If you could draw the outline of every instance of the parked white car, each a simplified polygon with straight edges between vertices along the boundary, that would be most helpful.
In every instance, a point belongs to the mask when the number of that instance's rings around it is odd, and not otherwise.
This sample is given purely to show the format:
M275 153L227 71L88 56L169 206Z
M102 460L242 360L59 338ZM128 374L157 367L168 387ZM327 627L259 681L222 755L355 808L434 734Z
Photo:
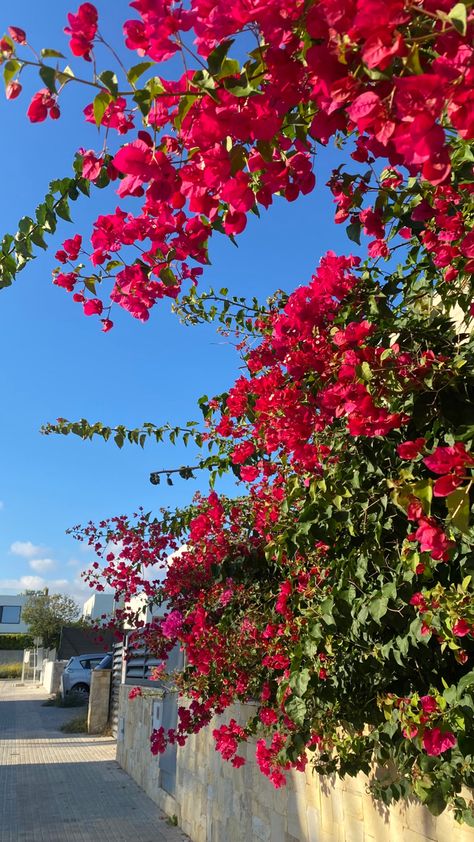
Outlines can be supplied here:
M91 676L91 670L96 668L109 656L99 653L85 654L70 658L65 668L61 677L60 688L61 695L63 699L68 695L72 693L82 696L86 699L89 695Z

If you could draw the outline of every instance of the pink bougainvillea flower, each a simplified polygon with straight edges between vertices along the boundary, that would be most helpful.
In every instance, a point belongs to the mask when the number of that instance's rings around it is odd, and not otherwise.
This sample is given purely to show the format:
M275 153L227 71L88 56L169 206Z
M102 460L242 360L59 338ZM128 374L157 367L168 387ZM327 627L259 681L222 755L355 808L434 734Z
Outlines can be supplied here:
M424 713L433 713L439 710L438 705L435 698L429 695L424 696L420 697L420 702L422 709Z
M66 239L63 243L63 249L66 253L69 259L73 261L77 259L81 249L82 245L82 239L81 235L77 234L72 238Z
M91 57L92 43L95 37L97 31L98 17L97 8L92 4L87 2L78 7L77 14L68 13L69 26L64 29L65 33L71 36L70 41L70 48L74 56L82 57L87 61L91 61Z
M449 551L454 544L447 537L441 528L433 518L421 517L418 522L418 527L415 533L415 537L420 543L420 548L422 552L429 552L434 560L447 560Z
M102 331L106 333L110 331L113 327L113 323L114 322L107 318L101 320L102 324Z
M431 729L426 728L423 734L423 747L427 754L432 756L436 756L452 748L456 743L456 739L453 733L449 731L441 731L439 727Z
M45 121L48 115L53 119L57 119L59 116L59 110L55 98L47 88L44 88L34 94L27 110L27 115L30 121L34 123Z
M224 223L224 227L226 234L231 235L239 234L246 228L247 220L245 213L236 211L228 211L225 216Z
M101 172L103 162L102 158L96 156L92 150L82 150L82 173L83 177L91 181L97 179Z
M452 493L463 481L461 477L458 477L454 474L446 474L435 481L433 488L433 495L439 497L445 497Z
M12 81L7 85L5 90L6 98L10 100L16 99L20 94L22 90L22 85L17 81Z
M83 306L84 314L87 316L96 315L100 315L103 310L103 304L99 299L95 298L94 299L90 299L84 302Z
M142 688L138 686L132 688L129 692L128 697L131 701L132 700L143 695L142 690Z
M474 464L474 459L470 453L466 451L465 443L461 442L457 442L452 446L444 447L438 446L433 453L423 459L424 464L434 473L441 474L445 474L454 469L461 468L465 466Z
M161 630L164 637L171 639L175 639L181 630L183 623L183 618L182 613L176 610L169 613L161 623Z
M423 449L427 439L421 437L411 441L405 441L397 446L397 454L403 459L411 460L417 457Z
M240 444L236 446L231 454L231 459L234 464L242 464L253 455L255 451L255 447L253 443L249 441Z
M418 592L413 594L410 600L410 604L417 608L422 612L426 611L427 607L426 600L422 593Z
M416 498L411 498L408 505L407 510L407 518L412 521L419 520L423 516L424 512L423 507L420 500Z
M412 739L417 736L418 732L418 728L413 724L402 729L402 733L405 738L408 739Z
M53 280L54 284L65 289L70 292L72 292L76 283L78 279L76 273L70 272L72 273L60 273L55 276Z
M8 26L8 33L13 41L21 45L25 45L27 42L26 34L24 30L18 27L14 26Z
M458 637L463 637L471 633L471 627L469 623L464 619L459 619L453 624L452 628L453 634Z
M13 48L10 42L3 38L0 41L0 52L3 58L9 58L13 53Z

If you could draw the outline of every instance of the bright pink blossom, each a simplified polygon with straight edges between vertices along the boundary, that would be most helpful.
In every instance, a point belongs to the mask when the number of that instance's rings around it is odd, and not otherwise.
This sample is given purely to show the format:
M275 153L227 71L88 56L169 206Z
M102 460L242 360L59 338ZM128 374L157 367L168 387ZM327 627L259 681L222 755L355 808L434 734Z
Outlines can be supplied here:
M92 43L95 37L97 31L98 17L97 8L92 4L87 2L80 5L76 14L68 13L69 26L64 29L65 33L71 36L70 41L70 48L72 53L76 56L82 57L87 61L92 61L91 57Z
M472 629L471 625L464 619L459 619L453 624L452 628L453 634L458 637L463 637L471 633Z
M437 727L432 729L425 728L423 736L423 747L427 754L432 756L436 756L452 748L456 743L456 739L453 733L449 731L442 731Z
M26 34L24 30L18 27L14 26L8 26L8 33L13 41L21 45L25 45L27 43Z
M423 449L427 439L421 437L411 441L406 441L402 443L397 446L397 452L401 459L406 459L411 460L416 458Z
M20 94L22 90L22 85L17 81L13 81L8 83L5 90L6 98L10 100L16 99Z
M83 305L84 314L87 316L96 315L100 315L103 310L103 304L99 299L95 298L86 301Z

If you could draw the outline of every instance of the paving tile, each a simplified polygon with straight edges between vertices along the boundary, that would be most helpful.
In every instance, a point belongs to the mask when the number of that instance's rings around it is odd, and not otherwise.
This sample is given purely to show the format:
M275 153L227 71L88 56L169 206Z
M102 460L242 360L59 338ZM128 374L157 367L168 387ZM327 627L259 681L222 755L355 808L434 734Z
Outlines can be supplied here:
M61 725L78 714L78 710L41 706L47 697L43 689L29 685L21 686L9 681L0 681L0 842L185 842L188 838L179 829L169 825L163 813L128 775L115 762L115 741L108 737L66 734L60 731Z

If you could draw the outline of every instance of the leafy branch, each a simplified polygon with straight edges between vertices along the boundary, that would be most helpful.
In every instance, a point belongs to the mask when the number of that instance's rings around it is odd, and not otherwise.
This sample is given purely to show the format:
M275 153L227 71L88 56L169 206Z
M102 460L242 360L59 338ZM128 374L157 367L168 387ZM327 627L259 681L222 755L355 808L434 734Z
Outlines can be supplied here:
M45 435L55 434L68 435L75 435L84 440L92 440L95 436L107 441L112 437L116 445L121 449L126 442L144 447L147 439L153 439L157 444L167 438L174 445L179 437L186 447L191 439L200 448L204 441L202 432L196 429L198 422L194 421L188 421L184 427L172 425L167 423L159 427L149 422L144 422L141 427L133 428L128 428L123 425L108 426L99 421L92 424L85 419L71 422L63 418L58 418L55 424L49 423L41 426L41 433Z
M46 250L48 246L44 239L46 234L53 235L57 229L58 218L71 222L69 201L76 201L81 194L89 196L90 182L77 173L74 177L54 180L49 184L49 190L44 199L36 209L34 218L26 216L19 220L17 233L4 235L0 245L0 289L10 286L17 275L35 256L33 247L36 246Z

